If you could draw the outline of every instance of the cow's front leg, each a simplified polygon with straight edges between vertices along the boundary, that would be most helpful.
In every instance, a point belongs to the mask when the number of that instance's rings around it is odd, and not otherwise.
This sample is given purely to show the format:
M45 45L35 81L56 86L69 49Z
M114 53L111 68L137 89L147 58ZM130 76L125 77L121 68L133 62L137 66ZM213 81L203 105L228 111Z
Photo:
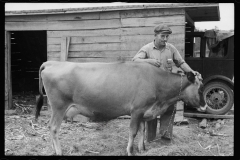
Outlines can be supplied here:
M145 121L141 121L139 127L140 136L139 140L138 147L140 153L144 151L145 149L144 141L145 131Z
M140 120L139 121L140 117L138 114L132 114L131 117L130 126L129 139L127 149L128 156L131 156L133 153L133 148L134 138L136 137L139 126Z

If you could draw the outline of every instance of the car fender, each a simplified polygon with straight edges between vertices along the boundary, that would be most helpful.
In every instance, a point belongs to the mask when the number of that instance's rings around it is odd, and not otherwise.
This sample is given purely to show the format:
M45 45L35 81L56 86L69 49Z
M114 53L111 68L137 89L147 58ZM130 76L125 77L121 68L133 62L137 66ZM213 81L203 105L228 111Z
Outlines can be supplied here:
M206 85L208 82L218 80L224 81L234 92L234 85L233 81L229 78L225 76L221 75L214 75L212 76L211 76L203 80L203 84Z

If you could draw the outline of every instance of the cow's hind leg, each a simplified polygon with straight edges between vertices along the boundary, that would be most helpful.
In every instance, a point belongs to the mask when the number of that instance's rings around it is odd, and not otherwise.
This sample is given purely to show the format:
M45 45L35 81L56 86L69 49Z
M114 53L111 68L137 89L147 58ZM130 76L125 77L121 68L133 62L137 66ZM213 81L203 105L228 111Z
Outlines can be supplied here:
M131 156L133 153L133 145L134 139L136 136L138 131L140 120L140 116L137 114L132 114L131 117L130 126L129 139L127 149L128 156Z
M62 155L62 152L59 140L59 134L60 126L64 117L65 111L67 107L62 107L56 106L59 108L56 108L52 106L52 114L51 119L49 125L50 133L52 141L53 146L57 155Z
M144 141L145 131L145 122L143 121L141 121L139 127L140 136L139 140L138 147L140 153L144 151L145 149Z

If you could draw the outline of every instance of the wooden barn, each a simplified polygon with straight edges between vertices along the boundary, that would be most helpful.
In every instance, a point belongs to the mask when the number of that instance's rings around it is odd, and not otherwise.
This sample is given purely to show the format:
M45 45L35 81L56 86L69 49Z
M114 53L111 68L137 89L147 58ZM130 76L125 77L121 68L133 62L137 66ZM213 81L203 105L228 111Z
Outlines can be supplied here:
M60 61L85 62L109 62L123 60L130 61L132 58L143 45L153 41L154 37L154 26L161 24L166 24L170 26L173 32L169 40L178 50L183 57L185 57L185 53L188 43L185 39L186 32L194 32L194 22L207 21L219 21L219 5L214 3L176 3L174 4L158 4L136 5L123 6L103 7L64 9L43 10L9 11L5 11L5 104L5 108L8 109L12 107L12 93L15 92L29 89L38 91L38 70L41 64L45 61L53 60Z

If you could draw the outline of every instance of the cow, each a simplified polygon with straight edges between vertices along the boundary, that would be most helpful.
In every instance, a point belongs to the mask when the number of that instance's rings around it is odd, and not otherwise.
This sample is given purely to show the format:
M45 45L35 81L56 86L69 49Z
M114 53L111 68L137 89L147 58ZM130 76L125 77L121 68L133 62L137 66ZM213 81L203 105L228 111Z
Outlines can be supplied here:
M134 139L138 131L140 132L140 139L138 144L138 148L140 152L145 150L144 140L145 122L154 119L159 115L163 115L169 106L181 100L196 108L206 109L202 91L203 86L202 79L190 72L183 75L167 72L150 64L142 62L123 62L101 63L94 62L82 63L47 61L42 64L39 71L39 89L40 95L37 101L35 117L37 121L43 102L43 86L49 101L52 111L51 118L49 124L49 128L53 146L57 155L62 155L62 152L58 137L60 126L68 108L72 105L78 106L78 113L90 118L93 121L107 121L125 115L131 115L129 138L127 148L127 153L129 156L133 154L133 145Z

